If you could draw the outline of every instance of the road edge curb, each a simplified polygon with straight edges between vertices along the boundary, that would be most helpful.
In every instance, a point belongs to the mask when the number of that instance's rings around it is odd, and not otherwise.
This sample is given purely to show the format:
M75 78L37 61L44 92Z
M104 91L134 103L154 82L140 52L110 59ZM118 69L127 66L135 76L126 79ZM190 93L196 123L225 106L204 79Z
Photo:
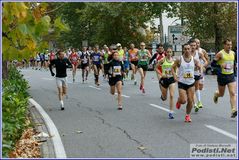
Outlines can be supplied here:
M54 123L49 116L45 111L34 99L30 98L27 100L35 107L42 117L45 123L50 134L50 135L54 136L50 139L52 139L54 149L56 157L57 158L67 158L63 143L62 143L60 135L57 128L56 127Z

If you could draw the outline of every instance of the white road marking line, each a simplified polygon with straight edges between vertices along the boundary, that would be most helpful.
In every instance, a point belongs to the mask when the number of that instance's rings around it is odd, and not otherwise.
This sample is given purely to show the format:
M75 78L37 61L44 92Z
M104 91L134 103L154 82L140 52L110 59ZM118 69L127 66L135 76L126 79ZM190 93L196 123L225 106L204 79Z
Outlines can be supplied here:
M130 98L130 96L124 95L122 93L122 97L129 98ZM118 93L115 93L115 95L118 95Z
M90 85L89 87L92 88L99 90L101 90L101 88L98 88Z
M55 79L49 78L42 78L40 79L47 80L53 80Z
M34 99L30 98L29 101L29 102L33 104L42 116L45 123L46 123L48 130L53 137L51 138L52 140L55 152L56 158L66 158L66 153L60 136L58 130L55 125L51 118L49 116L44 110Z
M206 127L215 131L224 135L233 139L237 141L237 136L230 133L221 129L211 125L207 125L205 124Z
M170 110L163 107L159 106L155 104L149 104L154 107L165 111L169 113L170 111Z

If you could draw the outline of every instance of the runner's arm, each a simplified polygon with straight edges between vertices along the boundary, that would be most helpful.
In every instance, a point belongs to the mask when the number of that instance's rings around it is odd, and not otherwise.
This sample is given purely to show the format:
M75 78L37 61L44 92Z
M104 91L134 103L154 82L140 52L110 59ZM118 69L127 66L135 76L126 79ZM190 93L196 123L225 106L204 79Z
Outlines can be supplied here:
M206 68L208 64L208 62L204 55L205 54L201 52L200 54L200 58L205 62L203 66L202 67Z
M121 71L123 78L125 76L125 72L123 63L121 61L120 63L121 67Z
M151 58L152 57L150 52L148 51L147 50L148 54L148 58Z
M199 61L194 59L195 67L199 70L200 74L203 73L203 67L199 62Z
M149 61L149 63L150 65L155 58L156 58L157 54L156 52Z
M220 66L217 64L217 60L218 61L222 58L222 54L220 52L216 54L211 64L211 66L216 67Z
M75 67L73 65L69 60L70 59L66 59L67 66L68 65L73 67L71 68Z
M155 68L156 72L161 76L162 76L162 72L159 70L159 66L161 66L164 60L164 58L160 60L157 64Z
M171 70L175 81L179 81L178 80L176 73L176 69L180 66L180 60L178 59L177 58L174 62L173 66L172 64L172 69Z
M52 71L52 67L55 63L55 59L54 61L53 59L49 65L49 69L51 73L52 77L53 76L56 74Z

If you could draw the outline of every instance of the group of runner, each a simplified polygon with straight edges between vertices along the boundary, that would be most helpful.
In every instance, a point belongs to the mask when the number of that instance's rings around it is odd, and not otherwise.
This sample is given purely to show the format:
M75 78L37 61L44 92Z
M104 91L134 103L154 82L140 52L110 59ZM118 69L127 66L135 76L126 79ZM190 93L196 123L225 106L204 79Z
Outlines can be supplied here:
M56 81L59 93L59 98L61 105L61 109L64 110L63 98L67 93L66 69L70 66L72 67L73 80L74 83L78 66L82 69L82 81L86 82L91 69L94 73L95 83L98 87L100 85L99 81L100 69L104 75L104 79L107 79L110 86L110 93L115 96L115 90L117 90L117 94L118 110L122 110L122 90L123 80L129 78L129 67L132 69L131 79L137 86L136 74L138 70L140 77L139 89L144 95L145 91L145 79L148 67L153 61L156 61L155 71L158 79L161 92L161 100L164 101L167 99L167 92L169 92L169 104L170 108L169 119L174 119L174 115L173 113L175 85L177 82L179 96L176 103L176 108L179 110L182 104L186 104L186 109L185 122L191 122L190 114L194 105L195 112L198 112L200 108L203 108L203 104L201 100L201 93L204 83L204 75L205 69L209 63L209 59L206 51L200 47L200 43L199 39L194 39L183 45L183 54L178 58L174 58L172 48L168 47L165 51L162 44L159 45L157 53L152 56L149 50L145 49L145 43L141 41L139 49L135 48L135 44L130 44L130 49L124 48L124 50L119 42L117 45L115 50L104 45L102 51L97 44L93 50L83 47L82 52L76 52L74 48L65 52L59 50L57 53L57 58L51 60L49 67L53 77L55 73L53 73L52 66L56 67ZM237 116L235 89L236 84L234 74L234 67L235 53L231 50L232 46L232 42L229 38L224 41L224 49L223 49L217 53L212 65L220 68L220 73L217 78L218 84L218 89L215 93L213 99L216 104L218 102L218 98L223 96L225 91L225 87L228 86L230 95L231 111L231 117L234 118Z

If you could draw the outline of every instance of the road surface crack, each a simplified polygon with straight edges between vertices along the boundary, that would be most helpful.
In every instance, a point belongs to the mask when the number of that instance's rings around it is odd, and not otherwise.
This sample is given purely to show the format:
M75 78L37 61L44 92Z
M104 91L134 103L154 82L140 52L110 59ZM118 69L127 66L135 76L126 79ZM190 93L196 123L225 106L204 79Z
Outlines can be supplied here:
M172 132L175 134L181 139L188 143L189 144L191 143L185 138L178 133L176 132Z
M133 141L139 146L144 146L141 142L135 139L125 130L119 127L115 126L114 126L111 124L107 122L105 122L105 119L101 117L97 116L94 116L97 118L101 120L102 124L107 125L109 127L114 127L119 130L126 135L126 136L129 140ZM136 148L144 155L146 155L150 157L151 158L155 158L152 154L148 153L144 150L143 150L138 147Z
M128 139L137 143L137 145L142 146L144 146L141 142L133 138L132 137L127 131L119 127L116 127L117 129L121 131L126 135ZM140 149L138 146L138 149L141 153L150 157L151 158L155 158L152 154L148 153L145 152L147 151Z
M135 142L138 146L137 148L142 154L150 157L151 158L156 158L151 154L146 152L146 151L142 149L141 150L139 146L144 146L141 142L135 139L125 130L117 126L113 126L113 125L105 121L105 119L101 117L103 114L103 113L97 110L95 110L90 107L83 107L85 108L89 110L90 112L94 112L98 114L99 115L95 115L95 117L101 121L102 123L103 124L109 127L113 127L119 130L124 134L125 134L128 139ZM102 146L98 144L98 146L102 151L103 147ZM79 102L77 105L80 107L81 107L83 106L80 106Z

